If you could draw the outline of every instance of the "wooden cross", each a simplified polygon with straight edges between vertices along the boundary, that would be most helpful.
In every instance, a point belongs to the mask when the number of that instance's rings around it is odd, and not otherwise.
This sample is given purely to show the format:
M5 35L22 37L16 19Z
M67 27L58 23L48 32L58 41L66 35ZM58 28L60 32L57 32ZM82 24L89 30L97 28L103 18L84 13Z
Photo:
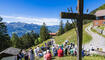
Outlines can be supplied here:
M83 19L90 20L96 20L96 16L95 15L83 14L83 0L78 0L78 10L77 8L78 12L79 13L71 13L65 12L61 12L61 18L68 19L77 19L77 41L78 51L77 56L77 60L82 60L82 53L81 55L82 49L82 39L83 25Z

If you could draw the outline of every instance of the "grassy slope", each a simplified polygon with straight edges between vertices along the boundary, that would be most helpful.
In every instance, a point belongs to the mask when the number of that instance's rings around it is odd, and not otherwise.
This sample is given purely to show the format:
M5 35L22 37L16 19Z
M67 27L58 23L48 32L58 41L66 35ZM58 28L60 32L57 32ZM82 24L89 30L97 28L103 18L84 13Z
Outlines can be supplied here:
M76 29L73 29L69 31L60 36L55 37L55 42L58 44L62 44L67 38L70 42L74 42L77 43L77 36L75 30ZM89 35L88 34L85 30L85 28L91 23L84 25L83 28L83 44L87 43L93 38Z
M105 60L105 58L102 56L87 56L82 59L84 60ZM57 57L54 57L53 60L77 60L77 57L70 56L66 56L61 58ZM43 58L39 59L42 60L43 60Z
M37 46L41 47L43 45L44 46L46 42L50 41L50 39L49 39L45 41L44 42L39 44L36 46L31 47L33 48L33 49L37 47Z
M100 29L104 30L105 26L99 26L101 27L97 27Z

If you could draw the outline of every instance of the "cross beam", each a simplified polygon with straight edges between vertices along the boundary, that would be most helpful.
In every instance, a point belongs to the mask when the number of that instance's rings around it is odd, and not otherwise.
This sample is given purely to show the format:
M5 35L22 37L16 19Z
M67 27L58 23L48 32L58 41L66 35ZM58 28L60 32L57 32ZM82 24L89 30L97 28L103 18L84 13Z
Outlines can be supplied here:
M79 19L77 18L81 15L77 13L71 13L65 12L61 12L60 16L61 14L61 18L70 19ZM96 20L96 16L95 15L85 14L83 15L83 19L92 20Z

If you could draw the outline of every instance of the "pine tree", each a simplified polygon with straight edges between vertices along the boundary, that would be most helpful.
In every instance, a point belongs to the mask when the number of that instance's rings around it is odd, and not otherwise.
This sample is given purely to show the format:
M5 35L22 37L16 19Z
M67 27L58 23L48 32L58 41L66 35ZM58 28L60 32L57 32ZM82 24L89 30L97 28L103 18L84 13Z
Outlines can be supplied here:
M9 47L10 45L10 38L7 32L7 28L4 22L1 21L3 20L0 16L0 51L1 51Z
M22 42L16 33L13 33L12 36L11 40L12 42L12 46L16 48L21 48L21 44L22 46L21 42Z
M32 37L31 39L30 33L25 33L27 34L24 34L21 38L23 42L23 46L24 44L23 48L28 48L32 46Z
M32 43L30 44L35 45L34 41L35 43L35 39L36 40L38 39L38 35L33 31L32 30L30 34L31 40ZM36 43L37 43L38 42L36 42Z
M19 44L23 44L21 46L21 48L26 49L33 46L33 45L37 45L35 43L36 38L37 40L39 36L38 37L38 33L37 35L34 31L30 31L32 32L27 33L20 37L20 40L23 41ZM37 41L36 43L38 43Z
M40 42L42 42L48 39L49 37L49 33L48 35L49 32L47 28L45 23L44 22L40 30Z
M73 22L69 24L69 30L73 29L75 27L76 29L75 23L76 25L76 21L73 21Z
M74 28L76 26L72 23L68 26L70 26L69 29L70 30Z
M58 32L58 35L60 35L64 33L63 23L62 20L61 20Z
M64 32L68 32L66 31L70 30L70 24L68 20L67 20L66 24L64 28Z

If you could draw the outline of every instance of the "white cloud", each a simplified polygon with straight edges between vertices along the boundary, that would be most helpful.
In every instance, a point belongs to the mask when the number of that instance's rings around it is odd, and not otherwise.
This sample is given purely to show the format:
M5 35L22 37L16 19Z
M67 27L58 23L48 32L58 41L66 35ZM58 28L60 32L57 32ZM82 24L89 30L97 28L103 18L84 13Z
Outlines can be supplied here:
M9 22L7 23L14 22L22 22L31 24L31 23L35 24L42 25L44 21L46 24L47 25L58 25L60 20L56 18L38 18L26 17L20 17L12 16L8 16L0 15L3 19L4 22Z

